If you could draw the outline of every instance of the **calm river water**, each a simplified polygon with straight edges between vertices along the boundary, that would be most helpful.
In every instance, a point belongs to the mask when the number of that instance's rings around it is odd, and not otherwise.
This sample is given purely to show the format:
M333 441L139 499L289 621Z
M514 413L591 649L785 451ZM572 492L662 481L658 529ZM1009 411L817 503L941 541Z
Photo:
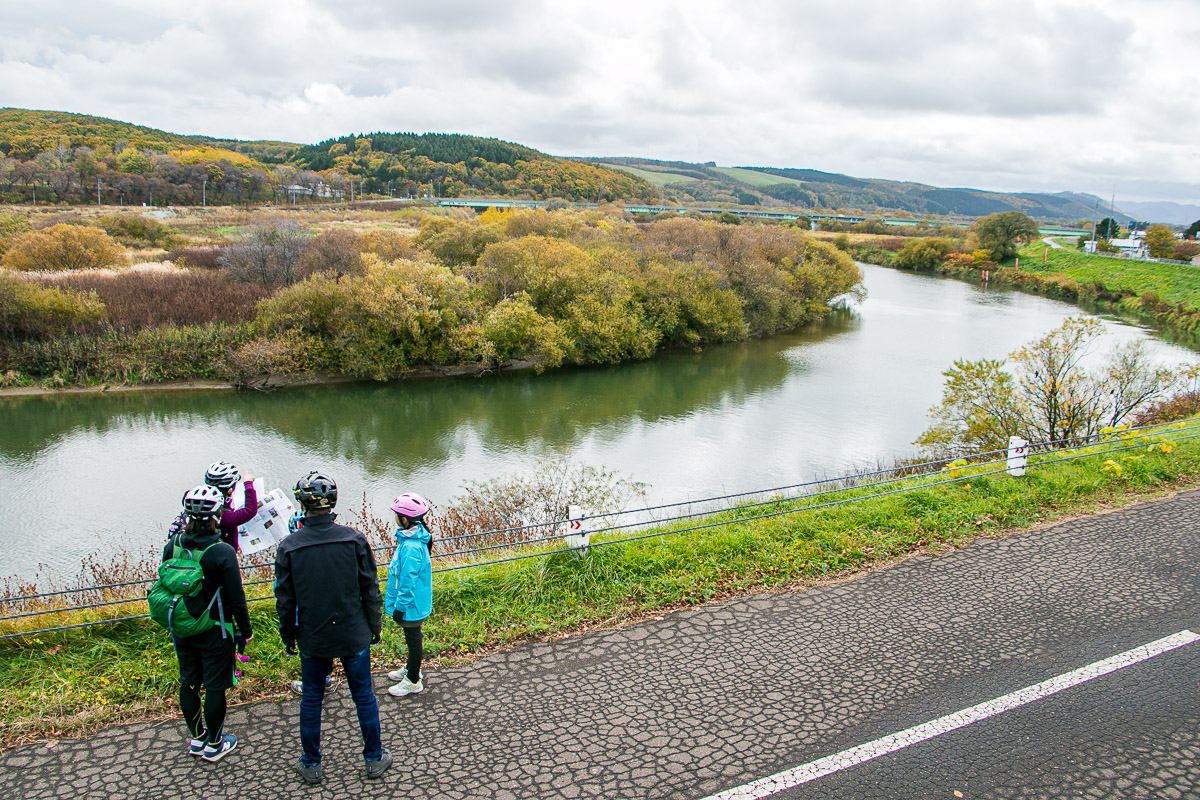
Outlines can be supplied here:
M382 515L394 494L411 489L443 504L465 485L530 469L540 456L559 453L649 484L647 501L670 502L832 476L915 453L911 443L927 426L926 411L940 399L942 372L957 358L999 358L1079 312L1074 306L1015 292L863 265L869 298L812 330L748 343L668 354L643 363L546 373L296 389L268 394L164 392L0 398L0 577L57 579L75 575L84 556L143 555L160 544L183 491L201 480L207 463L224 458L286 490L307 470L320 468L338 480L344 505L360 506L362 495ZM1152 351L1167 364L1195 360L1195 353L1154 338ZM1151 336L1142 329L1106 319L1108 343Z

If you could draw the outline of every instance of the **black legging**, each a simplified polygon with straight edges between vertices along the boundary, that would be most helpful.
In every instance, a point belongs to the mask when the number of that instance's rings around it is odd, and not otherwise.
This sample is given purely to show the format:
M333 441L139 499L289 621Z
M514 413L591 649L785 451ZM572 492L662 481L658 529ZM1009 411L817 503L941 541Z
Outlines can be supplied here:
M409 681L415 683L420 680L420 670L423 652L422 628L418 625L414 627L405 626L403 630L408 653L406 665L407 676Z
M226 699L225 690L206 690L203 702L203 723L201 720L202 706L199 686L181 685L179 699L182 712L193 739L205 738L207 742L218 742L222 732L223 722L226 715Z

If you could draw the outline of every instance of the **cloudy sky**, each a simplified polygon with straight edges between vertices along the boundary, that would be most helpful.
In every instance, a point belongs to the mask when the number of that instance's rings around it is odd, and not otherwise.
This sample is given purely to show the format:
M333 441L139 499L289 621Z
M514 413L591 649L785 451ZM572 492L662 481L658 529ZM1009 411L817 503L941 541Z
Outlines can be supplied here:
M811 168L860 176L999 190L1084 191L1108 198L1200 203L1200 8L1199 0L937 0L675 1L425 0L419 3L374 0L4 0L0 5L0 106L61 110L99 115L184 133L304 142L369 131L457 132L507 139L558 155L620 155L741 165Z

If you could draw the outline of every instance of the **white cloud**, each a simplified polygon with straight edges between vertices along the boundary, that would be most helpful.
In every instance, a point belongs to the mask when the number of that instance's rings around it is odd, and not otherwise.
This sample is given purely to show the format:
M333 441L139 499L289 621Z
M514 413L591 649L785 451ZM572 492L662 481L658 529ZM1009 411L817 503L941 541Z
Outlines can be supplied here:
M899 4L872 0L736 3L726 0L554 3L538 0L447 0L434 4L400 4L384 0L296 0L179 2L175 0L9 0L0 7L0 104L91 113L186 133L313 142L348 133L374 131L454 131L507 139L561 155L617 155L807 168L936 184L1008 190L1076 190L1146 199L1200 202L1200 151L1194 131L1200 119L1194 76L1200 73L1200 20L1193 1L982 0L973 4L939 0Z

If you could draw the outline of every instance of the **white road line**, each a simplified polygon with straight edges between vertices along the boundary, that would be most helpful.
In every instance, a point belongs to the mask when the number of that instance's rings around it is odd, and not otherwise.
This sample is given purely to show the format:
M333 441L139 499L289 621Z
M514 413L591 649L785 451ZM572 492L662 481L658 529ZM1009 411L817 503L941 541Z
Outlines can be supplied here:
M1014 692L911 728L841 752L711 796L703 800L759 800L853 766L1041 699L1066 689L1200 640L1200 635L1186 630Z

